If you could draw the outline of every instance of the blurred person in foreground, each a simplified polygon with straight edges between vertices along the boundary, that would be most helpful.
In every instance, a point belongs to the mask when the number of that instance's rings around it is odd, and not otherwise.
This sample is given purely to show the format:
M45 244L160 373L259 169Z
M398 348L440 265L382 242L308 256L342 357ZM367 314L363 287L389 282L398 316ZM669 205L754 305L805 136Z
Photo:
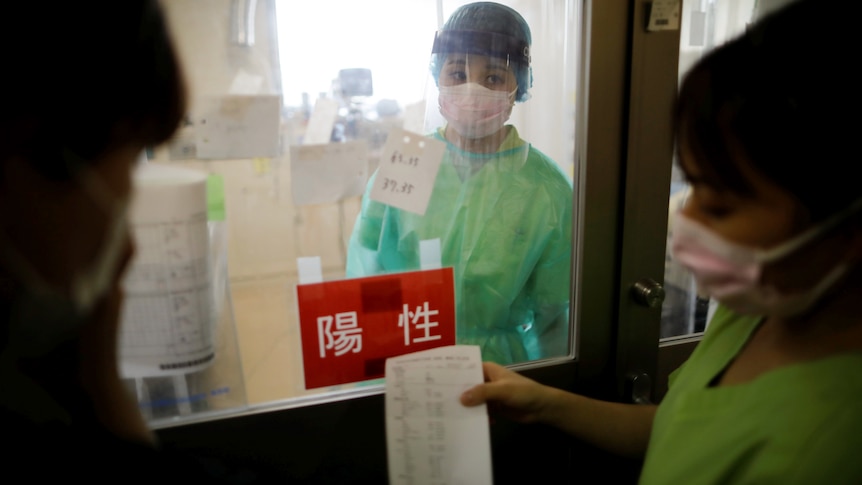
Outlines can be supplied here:
M182 75L160 5L156 0L95 0L86 2L11 2L3 9L7 24L0 32L0 52L5 66L0 87L0 428L8 446L3 455L4 473L29 482L77 480L144 483L178 479L210 483L244 483L256 474L211 468L198 458L161 449L119 376L117 357L119 316L123 298L120 282L134 252L126 215L132 191L131 173L145 148L169 141L186 110L186 93Z

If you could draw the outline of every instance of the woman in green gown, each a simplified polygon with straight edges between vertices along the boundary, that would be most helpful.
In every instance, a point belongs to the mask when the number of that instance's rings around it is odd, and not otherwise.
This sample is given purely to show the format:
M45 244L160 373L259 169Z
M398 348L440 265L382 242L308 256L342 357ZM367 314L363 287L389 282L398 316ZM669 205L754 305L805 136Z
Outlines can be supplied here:
M571 287L572 183L554 161L520 137L514 125L506 124L515 103L528 100L532 79L530 64L530 30L524 19L511 8L491 2L477 2L457 9L437 34L432 51L431 72L439 89L438 106L447 123L429 135L447 145L425 214L420 215L372 200L369 195L375 179L371 178L349 243L347 277L420 270L420 241L440 240L441 265L454 268L457 343L480 345L484 359L507 364L567 354Z

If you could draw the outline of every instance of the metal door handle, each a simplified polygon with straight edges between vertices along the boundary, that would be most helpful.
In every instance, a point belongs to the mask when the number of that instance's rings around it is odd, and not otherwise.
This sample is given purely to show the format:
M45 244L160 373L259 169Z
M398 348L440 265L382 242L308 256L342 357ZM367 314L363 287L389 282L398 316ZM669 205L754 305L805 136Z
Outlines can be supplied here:
M649 375L645 373L632 373L627 378L627 384L629 396L632 402L638 404L652 404L651 396L652 392L652 381Z
M649 278L644 278L634 283L631 287L631 292L636 302L649 308L660 308L665 296L665 292L661 284Z

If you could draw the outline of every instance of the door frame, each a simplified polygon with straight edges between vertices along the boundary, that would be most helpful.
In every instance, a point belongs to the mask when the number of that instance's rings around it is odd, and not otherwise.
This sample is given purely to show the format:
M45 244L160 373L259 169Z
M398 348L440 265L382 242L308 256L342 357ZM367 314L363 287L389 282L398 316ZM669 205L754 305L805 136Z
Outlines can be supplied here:
M618 301L619 306L616 372L617 391L628 401L638 398L657 403L660 398L658 382L666 383L667 377L664 367L659 372L659 350L661 306L649 307L637 301L633 294L634 284L647 278L663 285L664 274L671 172L674 151L673 108L677 93L680 29L655 31L648 31L651 1L635 0L633 6L629 95L624 184L624 203L620 252L621 260ZM651 389L648 396L634 396L633 384L646 377Z

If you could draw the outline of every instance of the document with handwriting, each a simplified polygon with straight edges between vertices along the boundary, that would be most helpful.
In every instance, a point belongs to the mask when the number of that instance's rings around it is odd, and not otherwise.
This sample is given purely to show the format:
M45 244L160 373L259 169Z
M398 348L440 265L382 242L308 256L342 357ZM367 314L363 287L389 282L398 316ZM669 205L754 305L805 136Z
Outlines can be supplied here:
M393 485L492 485L491 450L487 406L465 407L459 401L460 393L483 381L480 347L469 345L454 345L418 352L387 359L385 371L386 382L385 405L389 483Z

